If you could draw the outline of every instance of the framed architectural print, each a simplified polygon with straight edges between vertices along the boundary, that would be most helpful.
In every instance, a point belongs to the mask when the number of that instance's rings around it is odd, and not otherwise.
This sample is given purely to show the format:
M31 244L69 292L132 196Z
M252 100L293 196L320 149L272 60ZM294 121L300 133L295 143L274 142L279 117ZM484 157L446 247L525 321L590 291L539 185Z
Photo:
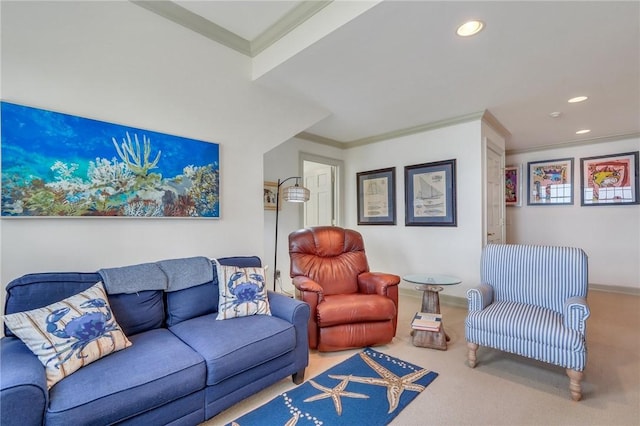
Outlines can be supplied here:
M456 197L456 159L414 165L405 167L405 226L457 226Z
M639 172L638 165L639 151L633 152L582 158L580 170L581 178L581 206L639 204Z
M357 173L357 195L358 225L396 225L395 180L395 167L362 172Z
M528 172L528 192L527 205L573 205L573 158L565 158L563 159L549 160L545 161L529 162L527 166Z
M516 166L509 166L505 167L505 204L508 206L521 206L522 181L521 176L521 165Z

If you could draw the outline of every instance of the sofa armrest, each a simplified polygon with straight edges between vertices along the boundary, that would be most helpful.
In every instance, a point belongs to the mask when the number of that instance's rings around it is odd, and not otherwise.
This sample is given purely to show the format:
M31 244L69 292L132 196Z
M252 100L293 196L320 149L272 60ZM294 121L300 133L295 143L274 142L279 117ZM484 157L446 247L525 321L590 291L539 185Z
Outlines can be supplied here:
M5 337L0 340L0 411L2 415L2 426L17 425L42 425L45 411L48 401L48 391L46 381L45 368L36 356L16 337Z
M563 309L563 322L564 326L579 331L583 336L586 332L586 320L590 315L590 310L585 297L574 296L569 298L564 302Z
M305 329L309 318L309 305L303 302L281 294L269 291L268 293L268 297L270 309L272 315L292 323L296 327L301 325L305 327Z
M358 275L358 285L361 293L370 294L375 294L387 296L389 287L396 286L399 284L400 280L399 276L391 274L379 272L365 272Z
M302 301L296 300L284 295L269 291L268 295L271 313L272 315L292 323L295 329L296 343L294 353L297 369L293 376L294 383L299 384L304 380L304 371L309 362L309 337L308 328L310 321L310 308L308 304Z
M483 283L478 286L474 288L467 290L468 308L469 311L478 311L483 309L493 302L493 287L485 283Z

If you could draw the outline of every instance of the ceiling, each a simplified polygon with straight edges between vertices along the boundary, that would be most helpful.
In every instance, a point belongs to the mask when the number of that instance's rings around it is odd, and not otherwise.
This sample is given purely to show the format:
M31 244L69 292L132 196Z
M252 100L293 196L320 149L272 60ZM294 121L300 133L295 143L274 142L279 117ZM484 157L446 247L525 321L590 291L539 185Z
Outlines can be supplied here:
M508 131L507 152L547 149L551 146L613 139L640 134L640 2L575 2L393 1L367 2L369 9L318 39L256 79L255 83L324 108L329 112L328 117L305 131L305 136L335 144L360 144L441 125L475 119L486 110ZM253 58L268 54L270 46L296 31L316 31L322 14L334 16L357 2L243 1L201 1L145 2L134 2ZM462 38L455 34L456 27L471 18L483 20L485 29L474 37ZM589 96L586 102L571 104L566 100L577 95ZM159 3L173 8L171 13L159 9ZM574 132L590 128L590 133L579 135ZM556 119L549 115L555 112L560 113Z

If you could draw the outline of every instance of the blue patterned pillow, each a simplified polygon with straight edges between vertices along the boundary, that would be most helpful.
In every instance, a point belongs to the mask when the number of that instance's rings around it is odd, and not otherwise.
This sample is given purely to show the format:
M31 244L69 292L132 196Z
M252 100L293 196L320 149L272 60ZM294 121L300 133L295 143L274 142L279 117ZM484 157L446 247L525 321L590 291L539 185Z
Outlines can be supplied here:
M111 353L132 346L114 318L102 283L98 282L87 290L63 300L42 308L7 315L3 317L6 325L16 336L22 340L39 359L45 367L48 388L82 367Z
M232 318L254 315L271 315L270 309L268 301L264 269L260 267L247 267L225 266L218 263L216 265L218 278L219 296L218 315L216 319L221 320Z

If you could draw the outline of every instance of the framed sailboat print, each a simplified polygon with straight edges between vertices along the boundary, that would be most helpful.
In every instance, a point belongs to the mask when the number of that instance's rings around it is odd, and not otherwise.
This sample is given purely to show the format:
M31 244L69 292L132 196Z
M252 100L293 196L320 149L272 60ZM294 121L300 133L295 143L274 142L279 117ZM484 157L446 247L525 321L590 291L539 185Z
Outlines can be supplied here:
M405 226L457 226L456 199L456 159L406 166L405 167Z

